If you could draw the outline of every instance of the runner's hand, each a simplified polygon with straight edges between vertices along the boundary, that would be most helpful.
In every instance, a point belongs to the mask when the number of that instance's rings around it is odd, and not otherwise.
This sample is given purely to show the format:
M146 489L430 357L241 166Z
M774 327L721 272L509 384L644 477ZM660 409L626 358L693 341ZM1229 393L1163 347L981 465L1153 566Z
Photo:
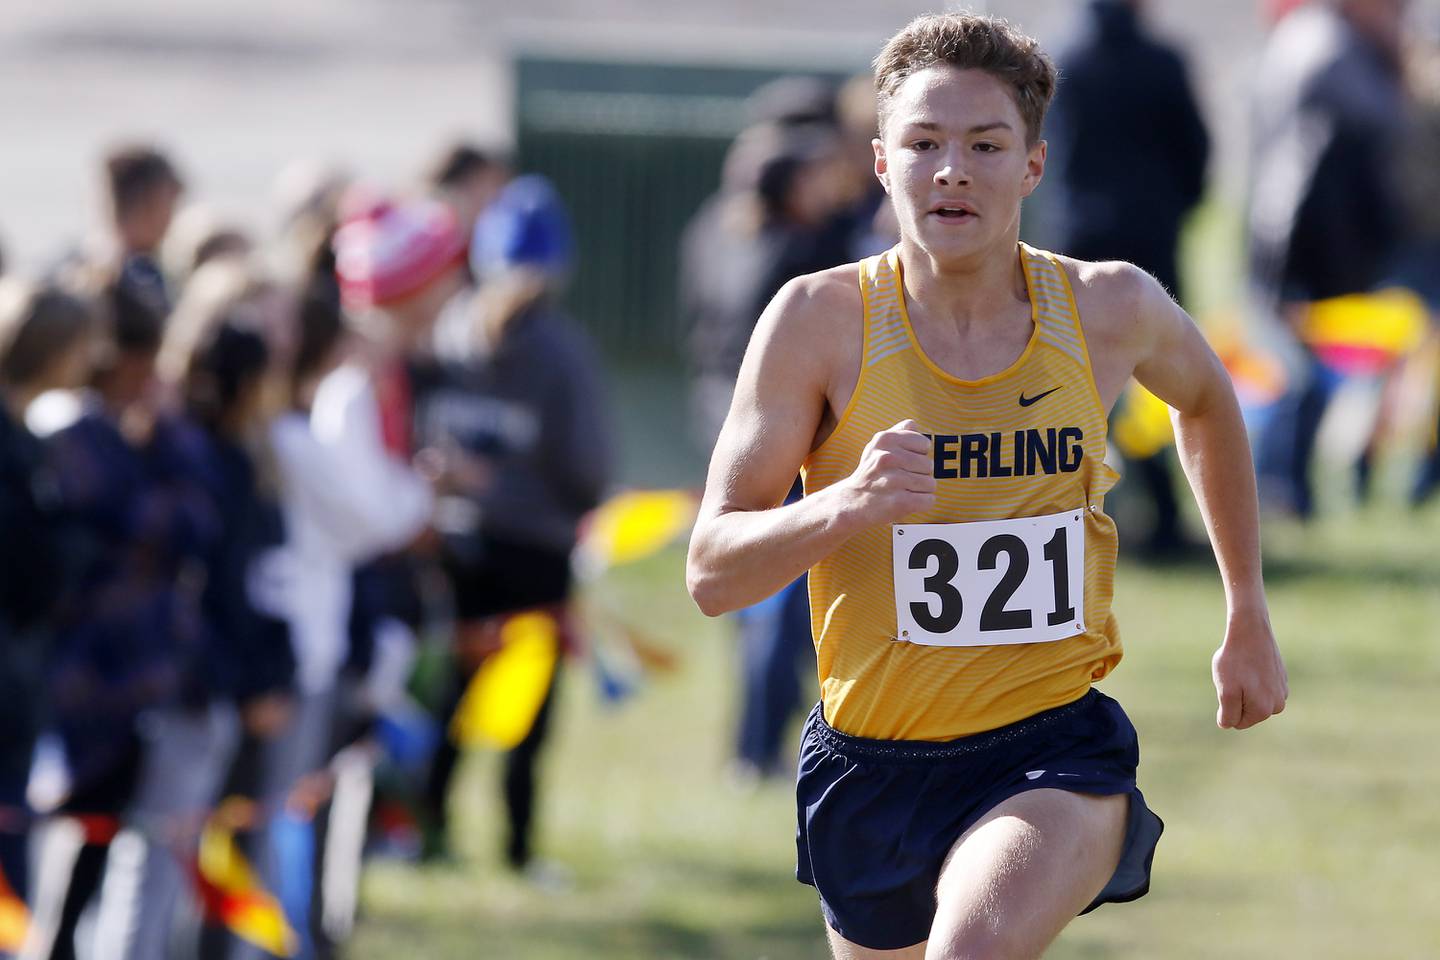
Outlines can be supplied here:
M920 431L917 422L908 419L875 434L862 452L859 464L848 480L862 512L872 524L894 523L914 513L931 509L935 501L936 482L933 475L933 458L931 440Z
M1212 672L1218 698L1217 725L1223 729L1245 729L1283 711L1289 694L1287 673L1267 618L1263 616L1233 617L1227 627L1225 641L1213 657Z

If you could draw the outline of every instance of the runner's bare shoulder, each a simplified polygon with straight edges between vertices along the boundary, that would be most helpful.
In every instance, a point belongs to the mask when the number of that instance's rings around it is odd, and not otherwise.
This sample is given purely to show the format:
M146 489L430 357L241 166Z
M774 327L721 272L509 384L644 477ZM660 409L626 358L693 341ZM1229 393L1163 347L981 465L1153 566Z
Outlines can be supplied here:
M1086 261L1057 256L1069 278L1085 334L1093 355L1098 347L1113 347L1132 342L1141 335L1144 318L1159 305L1170 299L1163 286L1142 268L1125 261Z
M757 363L767 372L783 369L809 373L815 382L828 385L849 376L851 388L858 371L862 349L863 306L859 288L859 264L851 263L795 278L784 285L766 309L757 327L746 362L747 368Z

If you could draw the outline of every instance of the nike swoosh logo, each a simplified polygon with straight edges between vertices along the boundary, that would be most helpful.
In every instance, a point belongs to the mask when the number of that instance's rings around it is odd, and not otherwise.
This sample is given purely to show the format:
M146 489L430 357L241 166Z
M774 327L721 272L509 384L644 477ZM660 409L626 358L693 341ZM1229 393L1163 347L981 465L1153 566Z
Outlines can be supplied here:
M1056 387L1032 397L1027 398L1022 391L1019 400L1020 407L1027 407L1041 400L1059 390L1063 388L1063 385Z

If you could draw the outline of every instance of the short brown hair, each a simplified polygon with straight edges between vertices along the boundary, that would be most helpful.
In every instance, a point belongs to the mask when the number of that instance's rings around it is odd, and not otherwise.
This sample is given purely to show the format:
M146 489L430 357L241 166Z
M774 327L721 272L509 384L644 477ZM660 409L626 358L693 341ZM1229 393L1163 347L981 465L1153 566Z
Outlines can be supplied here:
M1027 143L1034 144L1040 137L1044 116L1056 89L1056 69L1036 40L1020 32L1006 20L989 16L963 13L926 15L916 18L887 42L874 62L877 103L882 130L894 92L913 74L937 64L985 71L1010 86L1026 128Z
M113 209L117 215L124 216L160 186L181 188L183 184L174 166L165 155L158 150L145 145L125 145L112 150L106 155L104 163L108 190Z

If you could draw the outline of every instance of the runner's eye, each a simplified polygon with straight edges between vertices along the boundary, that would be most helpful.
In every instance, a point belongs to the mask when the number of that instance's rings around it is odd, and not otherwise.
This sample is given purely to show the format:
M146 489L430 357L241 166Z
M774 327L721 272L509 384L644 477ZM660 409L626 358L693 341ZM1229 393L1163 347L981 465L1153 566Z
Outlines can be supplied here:
M912 145L913 149L920 151L927 151L935 148L936 145L934 141L930 140L917 140Z
M974 149L979 152L988 153L998 152L1001 149L999 145L989 142L981 142L974 145Z

